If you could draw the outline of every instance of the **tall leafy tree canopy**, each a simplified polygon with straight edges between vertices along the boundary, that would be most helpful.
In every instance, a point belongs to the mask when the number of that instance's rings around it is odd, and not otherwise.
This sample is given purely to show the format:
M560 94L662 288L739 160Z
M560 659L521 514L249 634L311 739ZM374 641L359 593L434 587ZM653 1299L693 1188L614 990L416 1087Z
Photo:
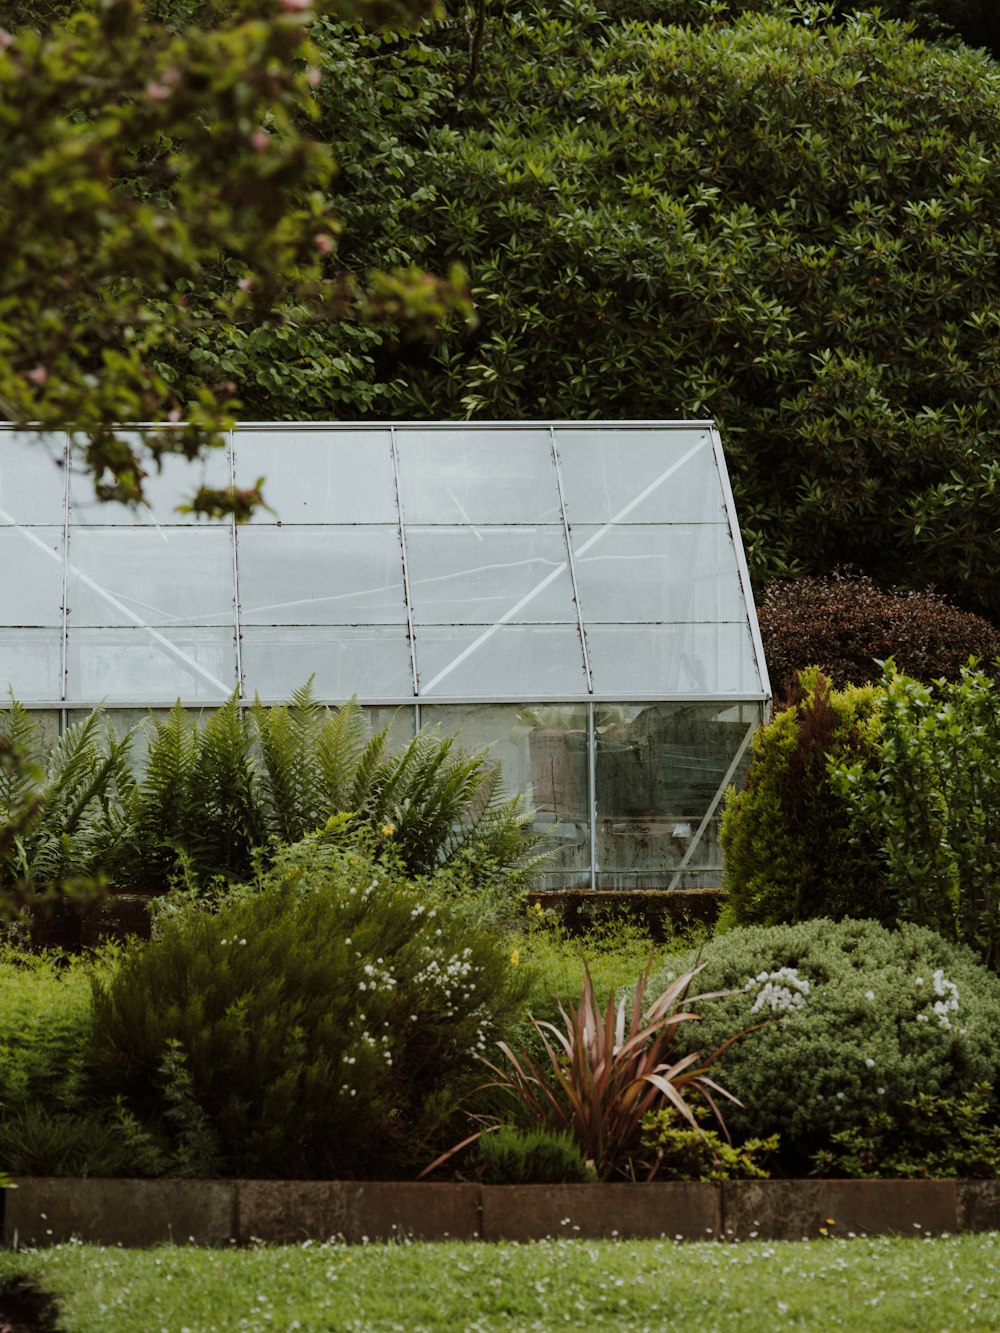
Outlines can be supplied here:
M590 0L460 0L402 32L362 26L341 4L102 0L53 28L71 4L33 0L44 39L19 32L0 57L0 392L19 419L76 420L88 430L83 446L106 494L129 494L138 473L109 430L111 421L177 415L193 427L162 434L167 447L189 451L229 412L252 418L716 417L722 429L755 577L829 569L847 560L883 583L939 587L970 608L1000 616L1000 469L995 442L1000 405L1000 80L993 4L976 0L885 0L879 18L842 4L787 6L776 0L628 0L603 8ZM455 288L412 275L447 274L458 263L470 274L478 320L473 326ZM407 341L408 315L444 325L435 344ZM369 271L411 274L367 281Z
M139 500L143 476L164 452L192 455L213 442L238 406L238 385L223 356L203 365L200 349L223 324L232 339L249 329L279 329L294 311L304 320L366 319L389 312L418 327L467 306L459 285L436 282L421 274L384 272L359 280L336 268L335 239L340 227L327 194L335 159L310 131L319 112L313 95L321 77L308 29L323 1L269 0L146 6L138 0L92 0L69 4L4 5L0 30L0 410L12 422L70 427L101 498ZM392 21L418 14L423 0L333 0L339 17ZM199 492L197 505L208 513L245 512L257 496L251 493ZM116 424L147 420L169 423L138 446L116 430Z

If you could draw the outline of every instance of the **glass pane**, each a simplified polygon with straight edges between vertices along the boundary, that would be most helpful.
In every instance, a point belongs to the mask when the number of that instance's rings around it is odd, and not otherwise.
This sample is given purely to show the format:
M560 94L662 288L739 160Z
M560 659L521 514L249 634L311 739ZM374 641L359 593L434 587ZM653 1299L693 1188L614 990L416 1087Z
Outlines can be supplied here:
M92 478L77 461L71 469L70 484L71 522L80 525L192 525L202 521L189 514L178 514L177 507L190 499L201 486L216 488L229 487L231 480L228 447L211 449L203 458L189 460L180 455L164 455L161 470L149 461L149 476L143 481L146 505L135 506L98 501L94 495ZM142 441L142 431L121 432L123 438L132 443Z
M465 524L561 522L558 487L552 460L550 435L547 429L480 428L395 431L399 463L401 503L405 522L421 524Z
M577 584L584 625L597 621L732 621L744 618L745 604L735 554L726 526L678 524L670 525L574 526L571 535Z
M238 529L238 546L241 623L245 625L292 624L338 625L403 624L407 620L399 536L396 527L298 527L291 531L276 527L255 526Z
M579 630L570 625L494 626L476 627L425 626L420 629L416 639L416 655L421 695L484 699L527 698L539 700L553 698L579 699L588 697Z
M724 786L738 782L749 756L748 734L760 720L759 712L751 717L710 704L607 707L601 710L597 730L597 830L600 888L666 888L680 873L684 887L722 884L722 856L718 836ZM741 768L730 769L742 749ZM701 824L711 810L709 821L698 837Z
M747 622L714 624L620 625L602 624L588 625L586 632L595 694L610 697L625 695L652 698L673 695L704 696L736 694L764 697Z
M356 696L361 702L412 697L413 690L409 650L404 627L372 627L366 628L247 628L242 633L242 654L245 694L252 699L256 693L266 702L283 702L312 675L316 696L336 703Z
M35 732L30 746L40 754L46 754L53 748L60 736L62 716L61 709L29 709L30 722ZM0 708L0 734L7 734L7 719L9 715L5 708ZM9 704L9 695L5 701Z
M70 629L68 636L68 667L67 698L73 701L149 704L171 704L176 698L193 702L222 702L233 692L236 683L235 652L232 628L177 627L165 629L137 628Z
M469 751L489 746L490 756L500 762L507 792L526 792L530 809L535 811L532 829L544 835L550 859L546 862L546 882L565 882L566 872L586 872L575 877L589 883L590 837L586 706L542 706L528 710L514 705L422 705L421 716L424 726L436 726L444 736L458 733L460 746Z
M65 505L65 470L63 464L66 437L60 432L39 435L0 428L0 524L63 524Z
M71 623L76 626L147 624L164 626L176 623L234 625L234 587L231 531L226 526L192 528L79 528L71 533L68 590Z
M40 528L0 528L0 600L0 623L12 626L61 626L63 619L63 528L44 527Z
M563 528L550 526L491 528L424 527L406 529L407 559L415 623L466 624L508 620L514 623L543 621L577 623Z
M570 523L600 523L609 521L650 522L716 522L725 520L723 498L712 450L710 432L703 427L650 430L601 428L556 430L556 442L567 514Z
M234 433L235 474L238 486L252 486L261 475L265 477L264 497L275 513L261 512L253 518L253 524L282 523L398 523L398 516L389 430L289 430L242 428Z
M53 702L62 699L62 631L51 628L19 628L0 626L0 689L5 702L10 692L21 704L28 705L34 702Z

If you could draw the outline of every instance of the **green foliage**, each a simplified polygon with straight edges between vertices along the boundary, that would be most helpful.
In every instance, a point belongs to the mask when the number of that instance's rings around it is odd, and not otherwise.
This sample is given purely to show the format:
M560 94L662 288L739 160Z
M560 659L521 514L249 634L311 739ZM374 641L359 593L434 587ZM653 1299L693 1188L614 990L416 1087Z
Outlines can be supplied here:
M984 54L925 44L875 16L808 24L790 11L742 12L713 23L710 7L643 4L612 12L574 0L489 9L478 76L469 84L466 16L395 39L322 23L315 34L325 70L319 127L342 163L335 200L346 225L340 254L355 267L402 261L433 269L460 258L471 275L480 324L446 328L437 347L400 348L389 330L292 328L258 360L282 381L245 389L256 416L674 419L713 416L721 426L754 578L829 569L849 559L885 585L939 586L967 607L996 609L1000 552L991 423L998 409L997 334L992 267L1000 236L997 174L991 171L1000 72ZM235 341L220 326L207 353L221 367ZM259 365L239 343L249 379Z
M873 921L849 920L837 923L823 919L783 926L737 928L712 940L696 954L681 955L651 980L660 986L700 961L704 987L734 992L704 1003L697 1034L683 1033L686 1042L709 1048L733 1032L767 1019L779 1020L743 1036L720 1060L720 1076L743 1104L726 1112L733 1137L781 1135L781 1166L791 1174L804 1174L815 1152L830 1147L834 1133L866 1129L875 1115L890 1112L921 1096L962 1097L979 1084L995 1085L1000 1072L996 1035L1000 1021L1000 981L980 964L971 951L921 927L909 924L891 931Z
M595 1179L594 1171L586 1162L578 1146L568 1134L539 1129L521 1130L501 1125L496 1132L482 1135L479 1140L480 1154L486 1169L486 1178L490 1184L539 1184L584 1183Z
M881 847L888 898L901 919L917 921L972 946L989 966L1000 970L1000 892L997 887L1000 864L995 812L1000 806L1000 708L995 679L971 665L962 669L959 680L927 686L897 672L890 661L884 675L878 707L878 729L871 763L851 763L848 755L831 756L831 781L847 802L858 838L874 835Z
M804 668L817 664L836 688L880 679L880 663L892 656L899 670L926 683L942 677L956 680L971 655L988 662L1000 655L1000 630L981 617L957 609L935 592L882 591L867 577L840 570L829 576L770 582L757 609L766 661L773 686L779 694L795 693L795 680Z
M53 960L44 956L22 953L10 948L0 948L0 1118L6 1118L14 1109L35 1104L54 1110L69 1110L77 1105L86 1081L86 1049L90 1027L90 986L87 968L80 961Z
M482 1052L523 998L525 985L494 932L472 924L464 914L426 896L372 857L317 841L310 860L297 850L278 860L257 891L239 890L213 914L191 906L162 921L157 939L126 954L111 979L95 985L93 1053L108 1090L123 1095L140 1119L153 1117L170 1136L169 1109L181 1112L190 1141L218 1148L218 1171L269 1176L350 1177L412 1173L429 1149L421 1147L475 1076L473 1053Z
M14 699L0 717L0 737L4 760L0 767L0 886L9 902L34 901L54 894L85 901L99 891L101 863L126 835L121 808L123 794L132 783L129 766L130 733L119 739L98 708L85 719L71 726L50 750L44 745L37 723Z
M505 795L499 766L489 761L486 751L465 752L427 728L396 753L388 749L388 726L370 737L364 712L354 701L334 710L316 701L308 684L295 692L289 704L269 709L256 704L244 723L235 698L202 723L177 704L166 721L155 722L143 773L128 802L132 829L130 865L118 865L117 876L162 891L176 878L205 889L218 877L230 882L250 879L257 859L269 860L278 844L293 842L327 826L343 840L374 838L410 876L427 875L446 864L462 874L472 889L484 893L503 884L506 896L514 896L543 858L522 795Z
M527 1049L515 1050L504 1040L497 1044L507 1063L505 1068L484 1060L496 1079L490 1086L500 1090L526 1124L570 1135L602 1180L615 1173L634 1174L645 1113L668 1104L695 1128L698 1124L687 1098L690 1094L705 1100L723 1125L713 1092L733 1100L730 1094L707 1073L731 1038L730 1033L707 1058L697 1051L677 1056L677 1029L699 1016L684 1009L686 993L699 968L695 967L670 982L650 1003L644 1002L649 969L640 977L630 1001L609 994L603 1015L599 1010L589 972L585 968L578 1006L560 1007L561 1026L546 1020L531 1019L543 1054L539 1059Z
M730 1179L768 1178L770 1174L759 1159L777 1151L780 1136L774 1134L765 1139L749 1139L738 1145L727 1142L715 1131L692 1127L682 1122L672 1108L662 1108L646 1114L642 1123L642 1146L655 1154L650 1173L660 1179L704 1181L722 1181Z
M422 0L336 0L305 7L283 2L147 6L139 0L28 8L5 6L13 32L0 28L0 86L4 131L0 145L0 247L6 259L0 281L0 404L6 417L22 424L71 428L76 459L91 473L98 497L140 502L145 475L168 453L191 458L218 441L238 406L235 363L215 365L202 354L215 326L223 322L237 341L259 334L265 351L279 339L286 309L300 321L384 318L418 331L469 305L457 270L455 287L405 266L357 280L334 270L330 260L339 226L324 192L333 171L332 154L305 129L318 113L313 97L315 49L307 37L314 11L333 10L343 18L400 19L437 10ZM197 491L192 507L200 513L246 518L260 498L258 488ZM136 439L122 435L120 422L168 422Z
M899 1110L875 1114L864 1128L854 1128L831 1135L831 1147L815 1155L813 1174L857 1178L996 1178L1000 1173L1000 1130L991 1089L984 1084L954 1098L922 1094Z
M818 669L809 669L799 676L799 699L756 733L745 786L741 792L729 791L721 827L727 897L724 921L730 924L772 924L821 916L893 916L892 902L885 899L876 855L878 831L853 830L847 803L828 776L828 756L842 757L863 772L873 745L871 720L878 704L875 686L834 689Z

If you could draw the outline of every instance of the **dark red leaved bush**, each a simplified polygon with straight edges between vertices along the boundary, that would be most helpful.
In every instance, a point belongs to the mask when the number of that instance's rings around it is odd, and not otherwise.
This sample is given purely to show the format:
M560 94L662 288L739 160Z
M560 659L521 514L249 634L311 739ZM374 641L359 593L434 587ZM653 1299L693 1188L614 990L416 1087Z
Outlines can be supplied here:
M955 679L972 654L986 670L1000 655L1000 630L983 617L957 609L938 593L879 589L868 576L843 570L828 575L768 584L758 612L765 655L775 696L780 700L787 696L798 672L811 664L820 666L836 688L880 678L877 662L892 656L899 670L924 682L939 678Z

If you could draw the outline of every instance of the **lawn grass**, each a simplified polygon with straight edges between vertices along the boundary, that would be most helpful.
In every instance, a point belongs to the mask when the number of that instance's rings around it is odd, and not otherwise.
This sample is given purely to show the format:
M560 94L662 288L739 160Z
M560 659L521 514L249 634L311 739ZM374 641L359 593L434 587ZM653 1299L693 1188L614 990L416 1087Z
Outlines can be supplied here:
M842 1329L942 1333L995 1328L1000 1301L1000 1232L926 1239L856 1238L806 1242L678 1243L667 1241L597 1242L558 1240L533 1244L429 1243L348 1247L337 1243L222 1250L176 1247L137 1251L69 1245L38 1252L0 1253L0 1285L16 1273L31 1274L60 1300L64 1333L229 1333L233 1330L305 1330L309 1333L446 1330L450 1333L514 1333L563 1329L656 1330L675 1327L767 1333L782 1329Z

